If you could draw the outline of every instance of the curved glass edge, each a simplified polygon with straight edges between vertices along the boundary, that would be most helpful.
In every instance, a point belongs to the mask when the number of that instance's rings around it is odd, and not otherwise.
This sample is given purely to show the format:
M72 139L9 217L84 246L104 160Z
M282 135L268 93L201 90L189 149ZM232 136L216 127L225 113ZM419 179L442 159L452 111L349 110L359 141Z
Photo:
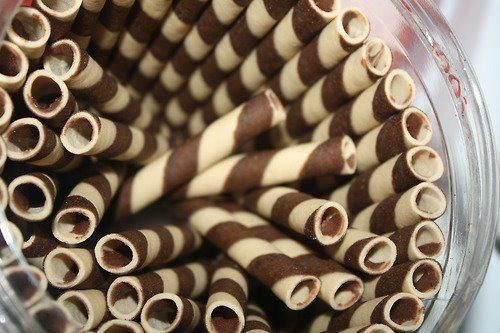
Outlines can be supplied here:
M4 39L5 33L8 26L13 16L16 9L22 4L22 0L4 0L0 1L0 41Z

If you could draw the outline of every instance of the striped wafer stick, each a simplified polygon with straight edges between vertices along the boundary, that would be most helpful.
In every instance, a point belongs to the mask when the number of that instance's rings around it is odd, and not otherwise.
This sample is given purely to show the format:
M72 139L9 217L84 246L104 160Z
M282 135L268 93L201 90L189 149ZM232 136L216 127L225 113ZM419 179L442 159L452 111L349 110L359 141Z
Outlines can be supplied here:
M0 88L4 89L9 93L14 93L20 90L24 84L29 70L29 63L28 59L21 49L16 44L6 41L0 42L0 58L3 59L0 63Z
M85 290L73 290L67 291L58 297L57 302L66 309L73 319L79 326L82 331L88 331L98 326L108 315L108 310L106 306L106 301L105 294L103 291L95 289L89 289Z
M135 2L135 0L111 0L106 2L106 3L102 10L97 23L91 37L91 42L88 48L89 52L96 61L102 66L106 66L119 37L119 35L123 28L131 8Z
M422 182L433 182L439 179L442 175L444 171L443 163L439 155L433 149L426 146L421 146L410 149L403 153L394 157L377 167L367 171L358 176L350 183L332 192L330 199L339 203L351 214L355 214L370 205L381 201L394 194L403 192L416 185Z
M30 224L28 225L29 231L29 236L22 245L22 252L28 263L41 269L43 269L45 257L54 249L61 244L54 238L52 234L48 233L46 229L43 226Z
M62 38L68 34L82 4L82 0L67 0L63 2L59 1L34 0L32 6L40 11L47 17L50 22L51 28L50 41L55 41Z
M393 195L382 201L366 208L350 219L350 227L361 230L369 231L377 234L381 234L398 230L417 223L423 220L434 220L443 215L446 209L446 198L443 192L436 186L428 182L424 182L415 186L403 193Z
M322 141L339 133L345 133L354 137L363 135L378 126L388 118L404 109L410 105L414 98L416 90L414 83L410 76L403 70L398 69L390 71L388 75L367 89L350 102L340 107L316 126L312 134L312 141Z
M24 174L11 181L8 187L9 197L9 207L13 213L25 220L32 222L39 222L44 220L52 214L58 192L58 180L46 174L39 172Z
M94 30L100 14L107 0L82 0L81 7L71 27L70 38L76 41L83 49L87 48L90 42L92 34Z
M260 307L253 303L248 304L245 320L245 326L243 332L248 333L271 333L272 331L266 316L264 312Z
M127 28L123 31L116 47L116 51L113 58L110 63L109 69L122 83L126 81L142 55L156 30L160 25L163 19L171 5L172 0L143 0L135 2L135 7L127 19Z
M48 284L47 279L42 271L36 267L29 265L15 265L3 268L3 273L8 284L25 307L30 307L44 297Z
M337 332L350 327L354 327L379 323L385 324L395 331L400 332L412 332L417 330L423 323L425 312L425 308L421 300L417 297L411 294L405 293L398 293L374 299L363 303L359 303L347 310L339 314L333 314L329 313L320 315L313 321L308 331L310 333L318 333L333 330Z
M8 92L4 89L0 87L0 134L2 134L8 127L10 125L14 110L14 105L12 100ZM4 142L2 145L2 149L5 144ZM1 153L4 154L3 150ZM0 76L1 78L1 73Z
M146 332L156 333L179 332L196 332L200 331L203 322L204 308L205 306L188 298L178 296L171 293L163 293L154 296L146 302L142 311L140 321Z
M85 178L74 187L63 202L52 222L52 234L59 240L67 244L78 244L88 239L95 231L118 189L125 175L125 170L124 166L113 164L100 165L100 166L87 177Z
M365 280L365 287L362 299L364 301L370 300L375 298L400 292L404 292L412 294L422 299L429 299L436 295L440 289L442 278L442 269L440 265L437 261L430 259L423 259L415 261L409 262L395 266L385 273L372 279Z
M365 41L370 31L370 25L368 19L361 10L354 8L346 8L337 17L324 28L320 34L288 62L279 73L272 78L267 85L270 88L287 104L295 100L319 79L347 56L353 52Z
M246 208L270 220L318 242L323 245L331 245L339 241L344 235L347 229L348 223L348 218L344 208L337 203L322 199L318 199L294 189L285 187L273 187L269 188L258 189L246 194L244 198L244 204Z
M423 221L413 225L385 235L396 245L397 253L396 264L404 263L410 261L428 258L435 259L440 255L444 248L445 244L445 239L438 225L432 221Z
M248 284L245 274L238 265L229 259L221 257L213 274L205 311L205 326L208 332L214 333L233 332L242 332L245 325L245 317L248 295Z
M82 248L67 248L57 247L46 256L44 264L44 272L50 284L55 287L61 289L89 289L93 288L98 289L105 287L107 284L107 278L105 274L99 267L95 259L93 254L90 250Z
M22 51L26 54L32 68L36 66L43 55L49 38L51 33L51 25L48 19L37 9L29 7L20 7L12 20L11 24L7 29L7 38L20 47Z
M100 158L133 163L142 165L146 165L165 153L169 149L167 139L158 134L154 134L101 117L88 112L78 112L69 118L61 132L61 141L63 145L67 150L76 155L81 155L94 156Z
M73 113L78 112L78 105L73 95L69 90L65 83L58 77L50 72L45 70L37 70L29 75L23 89L23 97L26 105L35 116L43 120L45 124L56 130L61 129L66 121Z
M100 65L90 57L88 53L79 47L77 43L68 39L64 39L56 42L47 49L47 53L44 58L44 65L45 69L60 77L68 86L76 96L86 100L100 112L114 120L140 128L152 131L158 131L159 123L154 121L153 114L146 109L142 108L140 102L131 96L127 89L122 85L112 76L106 73Z
M150 229L130 230L119 233L108 234L100 239L95 246L95 256L97 261L102 268L110 273L123 275L136 271L145 267L165 264L174 260L191 254L201 246L202 239L192 228L185 226L166 225L155 227Z
M107 292L107 305L112 315L117 318L129 320L132 320L138 316L143 308L144 304L155 295L168 292L181 296L192 298L197 298L201 295L208 289L210 278L210 267L207 263L201 262L194 262L188 264L171 268L166 268L148 272L140 275L132 276L124 276L116 278L111 284Z
M345 175L354 173L356 166L356 156L354 143L348 136L341 136L321 143L307 143L282 149L257 152L235 155L222 161L194 177L191 181L172 194L172 198L176 200L186 198L192 198L232 192L240 192L254 188L292 182L297 180L330 174Z
M108 333L117 332L138 333L144 333L144 329L139 323L131 321L118 319L112 319L102 324L97 331L97 333Z
M355 229L348 229L345 236L339 243L330 246L324 247L324 252L328 254L331 258L344 265L357 271L372 275L382 274L390 269L394 264L398 253L397 248L393 242L389 238L364 231L360 231Z
M363 326L359 326L350 328L343 330L340 331L335 329L331 330L328 330L321 333L394 333L394 332L389 326L382 324L369 324L371 325Z
M3 136L7 146L7 155L9 159L17 162L21 162L42 167L60 172L70 171L80 165L83 160L81 156L76 156L65 150L58 135L35 118L23 118L13 122L4 133Z
M2 173L4 169L5 164L7 160L7 147L3 137L0 136L0 173Z
M292 259L281 252L268 242L255 236L250 229L238 222L234 222L232 214L224 209L214 206L211 202L203 200L193 200L176 205L180 210L187 215L191 225L206 238L253 276L266 286L282 301L292 310L298 310L307 307L316 297L320 288L320 281L315 277L306 273L304 269Z
M29 315L33 318L33 322L37 324L36 329L45 332L53 332L70 333L75 331L75 324L70 315L66 310L66 309L54 301L47 297L34 305L28 309Z
M238 147L254 138L283 120L285 116L285 110L274 94L270 91L265 91L240 106L205 129L203 133L186 141L177 149L168 151L164 155L140 170L131 178L127 180L121 190L117 208L117 218L119 219L139 211L209 167L234 152ZM147 192L143 191L145 185L149 189Z
M8 206L9 202L9 197L8 188L4 180L0 178L0 206L5 212L5 210Z

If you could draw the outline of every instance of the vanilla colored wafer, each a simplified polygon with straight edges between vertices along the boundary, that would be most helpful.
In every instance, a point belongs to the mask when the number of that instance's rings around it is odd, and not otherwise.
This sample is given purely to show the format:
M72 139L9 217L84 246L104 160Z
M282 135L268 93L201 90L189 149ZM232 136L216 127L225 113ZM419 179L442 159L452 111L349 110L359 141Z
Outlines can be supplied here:
M118 319L112 319L102 324L97 331L97 333L112 333L117 332L138 333L144 333L144 329L140 324L136 322Z
M83 0L68 0L64 1L42 0L34 0L32 5L43 13L47 17L50 22L51 28L50 41L55 41L62 38L68 34L75 19L80 9Z
M76 41L83 49L87 48L90 42L92 34L94 30L100 14L107 0L82 0L81 7L71 27L70 38Z
M354 144L348 136L341 136L321 143L308 143L281 149L264 151L235 155L220 162L199 174L173 194L172 198L176 200L186 198L192 198L232 192L240 192L254 188L292 182L297 180L330 174L345 175L354 173L356 166L356 158Z
M271 333L272 330L267 319L267 317L262 309L254 303L248 304L245 320L245 326L243 332L248 333Z
M0 206L5 212L5 210L8 206L9 201L9 197L8 188L4 180L0 178Z
M43 226L37 225L30 225L29 235L22 245L22 252L28 263L41 269L43 269L45 259L48 254L54 249L59 246L60 246L60 242L55 239Z
M14 93L20 90L24 84L29 70L29 63L28 59L21 49L15 44L4 40L0 45L0 57L2 60L0 63L0 88L4 89L9 93Z
M206 262L193 262L188 264L170 268L165 268L133 276L124 276L116 278L111 284L107 292L107 305L112 315L117 318L131 320L138 317L144 305L149 299L158 294L167 292L186 297L193 298L197 298L206 291L209 285L211 268Z
M366 171L355 178L348 184L332 192L330 199L339 203L351 214L357 213L371 204L379 202L394 194L403 192L416 185L421 182L433 182L439 179L442 175L444 171L443 163L436 151L426 146L412 148L388 160L379 166Z
M95 256L100 266L105 270L111 273L123 275L136 271L145 267L165 264L178 258L187 256L197 250L201 245L202 241L200 236L190 227L184 226L165 225L156 227L150 229L130 230L118 233L111 233L101 238L97 243L95 247Z
M65 308L82 331L87 331L97 327L108 315L108 310L106 306L106 301L105 294L103 291L95 289L88 289L86 290L74 290L66 291L58 297L57 301L61 306Z
M323 332L321 333L394 333L394 332L389 326L382 324L369 324L371 325L362 326L358 326L339 331L339 330L334 329Z
M11 121L14 111L14 105L12 100L8 92L4 89L0 87L0 134L4 132L8 127L10 125ZM5 143L2 144L2 150L5 145Z

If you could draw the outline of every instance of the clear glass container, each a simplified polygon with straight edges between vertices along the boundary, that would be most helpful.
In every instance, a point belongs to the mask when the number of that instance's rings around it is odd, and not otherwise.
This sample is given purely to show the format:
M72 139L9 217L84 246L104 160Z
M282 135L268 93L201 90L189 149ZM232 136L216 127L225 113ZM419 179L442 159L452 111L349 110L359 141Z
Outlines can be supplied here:
M472 303L485 276L494 242L496 221L499 208L499 184L492 131L486 106L474 73L460 45L432 0L343 0L343 7L354 6L364 9L371 21L372 35L384 39L393 49L395 66L405 69L411 73L418 87L418 94L414 105L424 110L432 121L435 135L430 145L440 153L446 165L446 173L439 183L449 199L447 211L437 222L443 231L447 240L447 249L440 259L444 269L444 276L442 288L438 295L427 303L428 309L421 332L451 332L457 330L461 322ZM4 276L4 269L0 269L0 324L9 332L23 332L33 330L36 321L24 308ZM3 212L0 216L0 229L9 247L2 250L2 257L15 256L15 264L26 265L21 253L14 244ZM3 0L0 5L0 38L3 38L4 29L19 1Z

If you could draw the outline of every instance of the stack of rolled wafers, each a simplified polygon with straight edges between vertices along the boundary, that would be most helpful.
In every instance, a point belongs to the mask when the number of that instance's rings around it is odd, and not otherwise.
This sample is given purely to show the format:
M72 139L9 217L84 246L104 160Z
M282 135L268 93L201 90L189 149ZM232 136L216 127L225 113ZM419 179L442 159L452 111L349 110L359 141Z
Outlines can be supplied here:
M418 330L426 315L423 301L437 296L444 276L440 261L446 245L438 220L447 209L446 193L435 184L447 170L438 152L429 146L434 131L426 111L413 103L418 92L411 74L400 68L387 42L370 33L370 14L332 0L34 0L33 6L18 8L0 48L0 202L8 220L0 245L1 260L7 279L28 311L48 332L207 332L216 333L263 332L408 332ZM284 319L302 319L293 329ZM15 260L22 252L30 267ZM48 289L56 303L44 294Z

